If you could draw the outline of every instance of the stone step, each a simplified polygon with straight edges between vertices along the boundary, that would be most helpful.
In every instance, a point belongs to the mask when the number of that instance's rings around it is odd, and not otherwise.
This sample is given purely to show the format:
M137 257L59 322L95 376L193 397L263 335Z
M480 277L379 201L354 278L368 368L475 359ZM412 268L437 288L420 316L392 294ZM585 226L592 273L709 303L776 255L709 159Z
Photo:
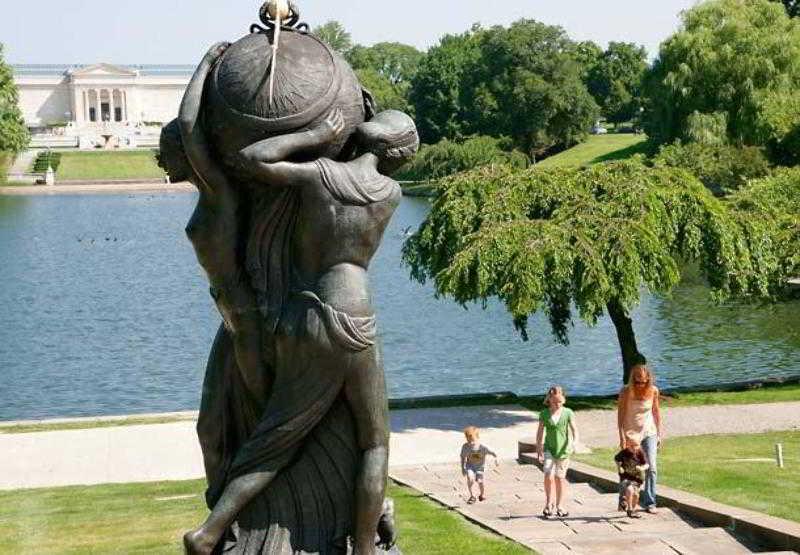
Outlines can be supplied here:
M603 537L576 539L568 538L561 539L560 543L568 548L570 554L579 555L616 555L628 553L639 555L676 555L676 551L656 537L650 536L632 536L621 534L617 537ZM555 555L558 551L551 551L541 548L545 544L537 543L537 549L541 555ZM535 544L526 544L533 548Z
M662 541L682 555L705 555L711 553L723 553L727 555L749 554L753 552L749 548L742 544L726 530L722 528L698 528L688 532L684 532L676 534L665 534L661 536Z
M584 536L583 534L558 539L574 552L595 555L626 553L647 554L696 555L719 554L732 555L749 554L753 552L738 541L725 530L721 528L697 528L670 534L650 533L622 533L618 538L614 536Z

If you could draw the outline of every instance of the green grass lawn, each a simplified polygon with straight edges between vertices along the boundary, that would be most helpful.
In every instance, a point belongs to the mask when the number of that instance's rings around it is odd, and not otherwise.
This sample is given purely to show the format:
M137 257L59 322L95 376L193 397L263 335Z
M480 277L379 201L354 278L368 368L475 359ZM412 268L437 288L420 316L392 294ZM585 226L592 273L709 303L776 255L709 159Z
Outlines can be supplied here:
M169 423L194 420L194 416L170 415L163 416L147 416L141 417L133 416L111 420L83 420L71 422L46 422L0 426L0 434L25 433L61 430L71 430L95 428L102 428L135 425L145 425Z
M73 180L128 179L144 179L163 178L165 174L157 165L154 150L144 149L140 150L118 151L62 152L61 162L56 173L56 181Z
M543 160L536 165L540 167L566 167L585 166L606 161L623 159L645 151L646 136L642 134L609 134L605 135L592 135L585 141L567 150Z
M719 502L765 513L778 517L800 521L800 431L756 434L713 435L667 439L659 455L659 483L706 497ZM612 459L616 449L599 449L589 455L575 455L576 460L614 471ZM781 442L784 448L785 468L779 469L774 460L774 445Z
M207 513L201 495L205 485L203 480L192 481L71 487L0 492L0 553L44 555L59 553L123 553L172 554L182 552L180 538L185 531L203 520ZM482 555L531 553L523 547L487 532L471 524L457 514L441 507L406 488L391 485L389 494L395 499L400 533L399 545L406 555L461 554Z

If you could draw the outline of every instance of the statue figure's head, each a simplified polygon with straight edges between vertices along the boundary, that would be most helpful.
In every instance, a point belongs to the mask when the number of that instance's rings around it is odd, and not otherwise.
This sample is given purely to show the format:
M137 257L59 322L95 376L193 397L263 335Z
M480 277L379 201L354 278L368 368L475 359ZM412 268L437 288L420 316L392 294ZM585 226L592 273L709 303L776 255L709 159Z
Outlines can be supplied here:
M356 131L358 143L361 150L371 152L379 158L379 171L388 176L407 162L417 153L420 142L415 123L407 114L396 110L387 110L377 114L370 121L360 124Z
M180 131L177 119L174 119L163 128L161 132L159 144L159 152L157 156L158 165L166 172L172 182L177 182L191 179L193 172L184 150Z

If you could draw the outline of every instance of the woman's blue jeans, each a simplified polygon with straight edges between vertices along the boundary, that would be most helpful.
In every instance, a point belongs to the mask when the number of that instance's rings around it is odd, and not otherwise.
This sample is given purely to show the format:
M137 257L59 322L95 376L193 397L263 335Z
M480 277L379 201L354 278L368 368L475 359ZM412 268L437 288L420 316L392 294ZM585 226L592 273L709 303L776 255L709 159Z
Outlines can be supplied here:
M646 473L644 483L640 495L640 505L644 508L656 505L657 458L658 440L658 435L651 435L643 439L641 445L646 457L649 467Z

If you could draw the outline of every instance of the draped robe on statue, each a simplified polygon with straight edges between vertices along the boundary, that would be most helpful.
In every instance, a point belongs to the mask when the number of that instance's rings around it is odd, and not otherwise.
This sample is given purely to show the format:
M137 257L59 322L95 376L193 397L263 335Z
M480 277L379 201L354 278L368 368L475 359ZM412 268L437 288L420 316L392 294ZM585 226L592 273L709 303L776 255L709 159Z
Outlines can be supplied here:
M225 552L277 554L300 553L346 553L346 537L352 530L355 481L360 457L354 421L343 396L344 370L359 357L372 356L376 334L374 317L354 317L339 311L295 282L292 260L293 234L298 218L302 217L301 195L297 188L272 189L265 187L253 192L254 200L246 251L247 266L264 320L264 354L272 374L272 390L266 402L249 398L235 362L231 339L223 326L219 329L207 366L198 429L205 459L208 482L207 503L212 508L229 481L253 471L278 470L278 475L261 494L239 514ZM354 164L320 159L316 163L320 171L320 180L332 197L341 203L362 206L387 199L397 184L374 171L369 175L353 170Z

